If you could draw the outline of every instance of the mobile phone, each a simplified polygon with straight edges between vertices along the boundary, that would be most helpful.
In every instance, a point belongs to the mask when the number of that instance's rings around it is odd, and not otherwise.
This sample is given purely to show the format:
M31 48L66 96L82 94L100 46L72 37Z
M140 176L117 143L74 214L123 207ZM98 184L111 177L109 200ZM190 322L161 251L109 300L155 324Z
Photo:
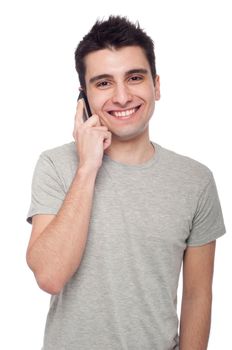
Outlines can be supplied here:
M89 105L87 97L84 91L82 90L81 90L78 97L78 101L79 99L83 99L84 101L84 121L85 121L92 116L91 110Z

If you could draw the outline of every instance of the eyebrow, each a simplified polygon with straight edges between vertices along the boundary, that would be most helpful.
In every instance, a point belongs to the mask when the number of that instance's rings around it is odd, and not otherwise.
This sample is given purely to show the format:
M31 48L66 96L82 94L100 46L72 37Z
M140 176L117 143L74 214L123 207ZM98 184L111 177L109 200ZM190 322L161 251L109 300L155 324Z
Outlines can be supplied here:
M89 83L93 83L101 79L112 79L113 77L113 75L107 74L101 74L96 76L95 76L90 79L89 82ZM132 69L128 71L125 74L125 76L132 74L138 73L143 74L148 74L148 70L146 69Z

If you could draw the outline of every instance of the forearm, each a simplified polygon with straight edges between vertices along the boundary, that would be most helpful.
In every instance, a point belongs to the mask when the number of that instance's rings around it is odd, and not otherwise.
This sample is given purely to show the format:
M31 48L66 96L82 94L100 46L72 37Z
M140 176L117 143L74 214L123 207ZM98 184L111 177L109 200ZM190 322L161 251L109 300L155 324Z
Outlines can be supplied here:
M190 298L183 296L182 303L180 323L180 350L206 350L207 348L209 335L210 331L211 315L211 309L212 299L211 295L206 295L203 297L194 297Z
M37 281L41 288L52 294L58 293L78 268L83 254L86 243L91 212L95 183L97 172L81 168L77 172L63 203L57 215L41 234L35 242L28 253L27 261L30 267L34 273Z

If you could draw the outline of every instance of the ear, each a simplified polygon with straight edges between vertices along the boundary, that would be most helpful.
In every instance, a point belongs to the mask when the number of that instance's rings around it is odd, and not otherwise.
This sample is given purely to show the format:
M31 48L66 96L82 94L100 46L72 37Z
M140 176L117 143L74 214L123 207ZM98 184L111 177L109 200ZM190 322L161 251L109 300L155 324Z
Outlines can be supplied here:
M155 90L155 100L159 100L160 98L160 79L159 75L156 75L154 82Z
M81 86L79 86L79 91L81 92L82 91L86 94L87 94L86 91L86 86L85 88Z

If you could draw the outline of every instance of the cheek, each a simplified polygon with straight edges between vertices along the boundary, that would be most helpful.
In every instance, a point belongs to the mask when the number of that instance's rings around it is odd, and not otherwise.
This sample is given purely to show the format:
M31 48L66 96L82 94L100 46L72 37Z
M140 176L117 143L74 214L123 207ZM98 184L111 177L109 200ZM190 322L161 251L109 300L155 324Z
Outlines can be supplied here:
M149 113L150 115L151 118L153 114L155 109L155 102L153 102L150 107Z
M147 101L149 101L148 106L148 114L151 116L153 113L155 109L155 93L154 95L153 93L148 96L150 97L147 97Z
M149 103L153 102L155 99L155 88L154 84L150 81L146 82L142 87L140 84L138 91L137 90L137 95L139 96Z
M90 93L88 94L89 102L90 106L92 107L92 111L95 113L96 113L103 108L104 104L105 104L106 98L101 95L95 93Z
M144 100L146 102L146 106L149 111L149 112L154 111L155 103L155 90L151 88L151 89L146 91L143 96L141 96Z

